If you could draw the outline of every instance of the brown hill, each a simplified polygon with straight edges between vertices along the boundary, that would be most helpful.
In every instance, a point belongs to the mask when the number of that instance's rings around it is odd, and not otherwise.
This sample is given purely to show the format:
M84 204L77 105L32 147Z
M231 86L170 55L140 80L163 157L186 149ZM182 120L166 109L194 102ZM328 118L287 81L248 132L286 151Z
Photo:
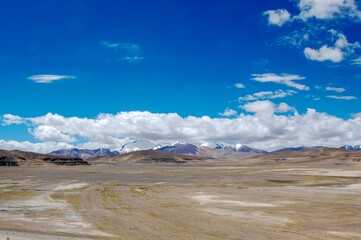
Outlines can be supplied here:
M0 166L23 166L46 165L53 165L51 164L60 165L70 165L68 166L77 165L89 165L89 163L79 158L76 158L64 156L55 156L51 155L28 152L13 150L11 151L7 150L0 150Z
M283 164L299 164L323 166L336 165L349 165L357 163L361 163L361 151L349 151L341 149L335 148L325 148L321 149L306 150L296 151L286 151L261 155L250 158L245 160L258 165L267 164L276 164L274 163Z
M124 154L121 154L113 156L107 156L90 159L92 163L185 163L189 161L202 161L207 159L207 158L189 155L184 155L176 154L154 150L145 150L141 151L137 151Z

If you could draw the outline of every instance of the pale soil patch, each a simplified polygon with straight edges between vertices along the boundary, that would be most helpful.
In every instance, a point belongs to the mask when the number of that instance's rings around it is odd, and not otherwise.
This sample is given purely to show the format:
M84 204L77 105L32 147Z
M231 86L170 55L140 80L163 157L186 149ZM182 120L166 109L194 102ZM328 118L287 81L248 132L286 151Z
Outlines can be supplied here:
M85 238L67 237L59 236L43 235L30 233L26 233L11 231L0 231L0 239L3 240L9 239L10 240L90 240L89 238Z
M353 170L333 169L313 168L288 168L284 169L278 169L266 170L264 171L279 172L286 172L290 174L310 175L314 175L339 177L361 177L361 171L359 170Z
M86 183L71 183L69 184L65 184L54 188L53 190L56 191L70 190L75 189L83 188L88 186L88 184Z
M284 224L291 223L294 222L285 217L272 216L263 212L259 211L253 212L232 210L228 209L218 208L203 208L200 210L222 216L229 216L239 218L246 220L263 221L267 222L271 224Z
M81 215L74 211L68 203L62 200L51 198L51 194L58 192L56 191L75 189L86 186L86 183L64 183L60 184L43 186L35 191L36 196L27 199L7 201L8 200L0 200L0 208L2 209L1 218L5 218L11 222L24 222L24 224L30 224L35 226L35 228L41 228L51 222L51 232L67 233L80 234L98 236L110 236L109 234L93 229L92 225L84 221Z
M192 196L191 199L198 201L201 205L210 204L217 204L217 203L221 204L237 206L242 207L275 207L278 205L262 203L252 202L248 202L232 200L228 200L216 199L214 198L219 198L219 196L209 195L203 195L203 193L201 193L201 195Z
M354 233L342 232L332 231L328 231L327 233L338 236L343 237L348 237L346 238L352 237L352 239L357 239L361 238L361 233Z

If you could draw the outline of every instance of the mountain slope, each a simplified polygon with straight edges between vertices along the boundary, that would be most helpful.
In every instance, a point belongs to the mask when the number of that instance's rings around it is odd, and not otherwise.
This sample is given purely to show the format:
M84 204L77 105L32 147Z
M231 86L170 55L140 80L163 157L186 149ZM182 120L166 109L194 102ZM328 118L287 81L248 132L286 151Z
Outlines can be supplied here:
M164 152L156 150L143 150L112 156L108 156L92 159L92 163L185 163L189 161L198 161L207 160L205 158L194 156L175 154L167 152Z
M198 148L198 147L192 144L181 142L180 141L170 145L162 147L158 149L160 151L173 153L177 154L196 155L197 155L199 149Z
M79 158L76 158L64 156L56 156L45 154L34 153L15 150L11 151L5 150L0 150L0 166L23 166L46 165L66 165L70 166L75 165L89 165L89 163Z
M320 146L308 147L302 146L298 146L300 147L293 147L283 148L272 152L274 153L288 151L299 151L310 150L314 150L326 148L327 147Z
M292 164L304 166L315 166L320 167L327 166L327 167L331 166L348 165L357 164L361 164L361 151L349 151L337 148L323 148L321 149L310 149L294 151L287 151L275 152L267 154L257 156L250 158L244 161L249 161L253 163L253 164L266 166L272 164L283 164L288 165Z

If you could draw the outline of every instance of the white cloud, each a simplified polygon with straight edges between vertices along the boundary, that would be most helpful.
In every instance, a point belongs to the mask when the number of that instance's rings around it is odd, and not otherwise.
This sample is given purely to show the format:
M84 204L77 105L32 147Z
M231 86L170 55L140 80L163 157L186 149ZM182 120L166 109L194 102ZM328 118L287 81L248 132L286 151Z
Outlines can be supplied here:
M237 111L236 111L232 109L227 108L223 113L219 113L219 115L225 117L229 117L236 116L238 114Z
M328 98L342 100L354 100L358 98L354 96L340 96L330 95L326 97Z
M70 75L58 75L46 74L42 74L40 75L33 75L28 77L27 79L31 80L38 83L52 83L50 82L66 79L73 79L77 77Z
M276 112L284 113L286 112L295 111L295 108L290 106L287 104L283 102L279 104L276 109Z
M345 17L360 19L361 14L357 7L355 0L300 0L298 5L300 12L299 16L303 21L307 21L311 18L321 19L323 20L327 19L340 18L347 18Z
M234 86L239 89L245 88L245 85L241 83L236 83Z
M241 101L251 101L263 99L270 99L283 98L288 96L292 96L292 95L297 93L296 91L290 90L285 91L280 89L273 92L274 91L263 91L252 94L247 95L243 97L239 97L238 100Z
M354 114L350 119L343 119L324 113L320 113L313 109L309 109L306 113L300 114L293 108L284 103L278 105L269 101L259 101L243 105L243 109L255 114L247 114L243 113L234 118L224 118L196 117L192 116L182 117L175 113L161 114L146 112L122 112L115 114L101 114L94 118L65 117L57 114L52 114L31 118L21 118L29 127L36 128L45 126L58 129L62 134L87 140L80 146L88 146L93 148L97 146L108 147L115 149L119 149L125 138L137 138L148 139L159 142L170 142L181 140L188 142L217 141L248 144L262 149L271 150L283 147L303 145L320 145L338 147L344 144L359 144L361 137L361 113ZM47 152L55 149L75 146L68 143L60 142L51 142L37 143L8 141L0 140L0 148ZM281 114L285 112L291 112L287 115Z
M42 153L47 153L60 149L72 148L74 146L67 143L61 142L51 142L33 143L28 141L20 142L11 140L9 141L1 140L0 138L0 149L9 150L18 150L35 152Z
M319 49L315 49L307 47L304 50L304 54L308 59L322 62L325 61L331 61L335 63L341 62L345 57L345 55L349 54L354 52L354 50L361 47L359 43L360 42L350 43L349 43L345 35L336 31L336 30L332 29L327 32L331 33L332 37L337 39L336 40L333 47L329 47L328 45L324 45L320 48Z
M76 139L70 136L63 133L58 129L56 127L50 126L43 125L36 127L32 132L31 130L32 135L37 139L43 141L66 142L72 142L76 141Z
M265 101L257 101L245 104L240 108L242 108L248 112L251 112L256 114L257 115L271 115L277 112L283 113L288 112L292 110L294 110L294 108L285 103L282 103L278 105L268 100L263 100Z
M331 61L335 63L341 62L344 58L344 55L340 48L336 48L328 47L326 44L319 49L313 49L308 47L304 49L304 53L305 57L311 60L323 62L324 61Z
M346 91L346 89L344 88L340 88L330 87L326 87L325 90L328 91L333 91L339 93Z
M296 83L294 81L300 80L304 80L306 78L305 77L297 75L283 74L279 75L274 73L266 73L262 74L252 74L253 78L251 78L251 79L256 81L265 83L266 82L273 82L275 83L287 85L287 86L295 88L299 90L309 90L308 86Z
M116 50L120 50L118 49L124 50L129 52L133 52L133 53L141 51L139 45L132 43L117 43L104 41L100 43L102 46Z
M140 62L144 60L144 57L141 55L140 46L136 44L132 43L117 43L104 41L100 43L103 46L111 49L116 51L118 55L118 57L114 59L108 59L108 61L122 61L130 63L135 63Z
M145 57L139 56L125 56L127 57L123 57L118 60L125 61L130 63L134 63L139 62L145 59L143 58Z
M20 116L9 114L4 114L2 117L2 124L3 126L16 124L17 125L24 123L23 117L22 119Z
M263 14L268 17L268 24L271 25L281 26L292 18L289 12L285 9L279 9L277 10L269 10L264 12Z
M353 63L351 64L361 66L361 57L359 57L350 61Z

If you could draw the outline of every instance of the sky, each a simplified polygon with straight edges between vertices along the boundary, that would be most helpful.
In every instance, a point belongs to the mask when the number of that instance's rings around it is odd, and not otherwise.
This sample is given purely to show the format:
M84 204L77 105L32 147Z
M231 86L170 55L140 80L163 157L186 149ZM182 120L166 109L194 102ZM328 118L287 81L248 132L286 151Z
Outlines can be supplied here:
M147 139L161 144L179 140L193 143L214 142L239 143L266 150L297 146L323 146L338 147L346 144L361 145L361 2L357 0L257 0L249 1L229 0L225 1L213 0L51 0L19 1L0 0L0 87L1 91L0 118L0 149L16 149L41 152L48 152L61 148L92 148L105 147L118 150L125 143L134 139Z

